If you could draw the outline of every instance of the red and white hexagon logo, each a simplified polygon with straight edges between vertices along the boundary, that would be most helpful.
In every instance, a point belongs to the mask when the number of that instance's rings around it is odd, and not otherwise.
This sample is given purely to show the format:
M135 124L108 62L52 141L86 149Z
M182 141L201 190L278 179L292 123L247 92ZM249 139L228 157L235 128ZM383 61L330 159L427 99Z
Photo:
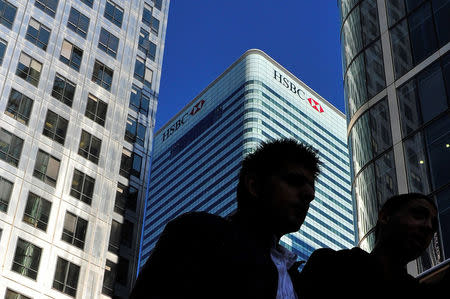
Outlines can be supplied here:
M205 102L204 100L200 100L192 109L190 113L192 115L196 114L197 112L201 110Z
M311 106L320 113L324 112L323 108L321 106L318 102L311 98L308 98L308 100Z

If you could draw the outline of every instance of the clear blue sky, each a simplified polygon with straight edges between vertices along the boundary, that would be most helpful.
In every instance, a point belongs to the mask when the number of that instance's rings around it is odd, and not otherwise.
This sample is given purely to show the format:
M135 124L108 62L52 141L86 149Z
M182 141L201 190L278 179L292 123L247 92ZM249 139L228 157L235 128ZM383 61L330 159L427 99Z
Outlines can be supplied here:
M340 24L339 19L339 12L336 0L186 0L171 0L166 37L159 101L156 116L156 131L196 96L247 50L253 48L261 49L344 113L344 103L340 44L339 37Z

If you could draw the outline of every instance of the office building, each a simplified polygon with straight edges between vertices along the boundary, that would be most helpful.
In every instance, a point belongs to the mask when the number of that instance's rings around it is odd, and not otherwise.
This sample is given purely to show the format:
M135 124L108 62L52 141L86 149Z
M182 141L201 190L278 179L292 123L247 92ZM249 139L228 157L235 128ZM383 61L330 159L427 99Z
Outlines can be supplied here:
M370 251L374 245L374 229L379 208L388 197L397 193L420 192L432 196L436 201L439 211L439 229L426 253L408 266L409 273L416 275L448 262L450 257L450 173L447 168L450 163L450 20L450 1L426 1L382 0L338 1L341 12L341 35L344 81L348 120L348 135L352 164L352 193L356 206L358 243L361 248Z
M0 298L125 298L136 273L138 220L140 216L149 164L149 157L162 62L169 1L155 0L82 0L78 1L38 0L0 0L0 286Z
M321 247L342 248L352 247L355 243L352 204L350 190L350 174L346 135L346 122L344 114L330 104L323 98L262 51L250 50L244 54L160 129L155 133L150 180L143 227L140 257L140 267L144 264L168 221L185 212L192 211L205 211L225 217L236 210L236 189L241 162L244 156L254 150L262 141L285 137L291 137L313 146L319 150L323 166L316 185L316 196L301 230L282 238L282 244L296 253L302 259L306 259L314 249Z

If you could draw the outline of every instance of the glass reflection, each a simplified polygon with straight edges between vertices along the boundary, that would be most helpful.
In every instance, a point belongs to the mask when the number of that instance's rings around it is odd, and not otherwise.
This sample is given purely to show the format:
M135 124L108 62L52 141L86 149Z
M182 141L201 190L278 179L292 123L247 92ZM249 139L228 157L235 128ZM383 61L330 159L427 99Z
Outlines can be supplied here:
M397 79L410 70L413 65L412 55L411 53L407 22L405 19L394 27L390 31L391 44L394 67L395 78Z
M436 199L439 211L439 217L440 231L442 238L442 243L444 255L444 259L450 259L450 187L447 188L440 192L436 195Z
M364 113L356 122L351 130L352 147L353 167L356 175L360 170L368 161L372 159L373 155L372 154L369 124L369 117L368 113Z
M376 199L375 180L374 169L373 164L371 164L363 170L356 178L353 190L354 197L356 201L357 211L357 216L358 230L359 236L363 236L376 225L377 218L378 212L378 207Z
M348 18L344 24L343 28L343 32L345 60L349 63L362 48L361 23L359 11L359 8L355 8L351 13Z
M386 3L388 19L388 23L389 27L396 23L398 21L405 16L406 11L404 1L402 0L401 1L397 0L387 0Z
M400 117L402 132L403 137L407 136L420 126L422 123L421 118L419 112L417 91L416 90L416 83L414 78L396 90L399 103Z
M381 44L380 40L379 40L366 49L365 54L365 62L367 77L367 88L368 98L371 98L375 95L385 87L385 76Z
M386 98L385 98L370 108L369 117L370 115L370 125L371 137L372 149L375 156L382 152L392 145L392 141L391 132L389 112L388 106Z
M450 164L450 114L446 114L426 128L425 135L427 146L427 150L430 161L430 172L434 190L439 188L450 182L450 174L448 167Z
M397 194L397 184L394 159L393 152L389 151L375 161L376 188L377 192L377 197L380 208L387 199Z
M417 192L426 194L430 193L427 170L428 161L427 161L424 149L423 137L421 132L404 141L404 153L407 172L408 186L409 192Z
M366 84L364 62L364 55L359 55L353 62L350 66L347 72L345 79L345 85L350 115L351 117L358 110L367 99L366 88Z
M378 11L376 1L363 1L360 5L361 17L362 33L362 37L364 46L368 45L372 41L374 40L380 35L379 28L378 16L377 11Z

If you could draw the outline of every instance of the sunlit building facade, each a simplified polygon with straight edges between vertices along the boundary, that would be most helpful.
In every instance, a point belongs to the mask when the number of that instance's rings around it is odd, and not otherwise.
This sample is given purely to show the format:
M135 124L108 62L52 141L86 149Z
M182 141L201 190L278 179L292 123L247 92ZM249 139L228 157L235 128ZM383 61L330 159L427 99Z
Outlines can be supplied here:
M318 149L323 163L322 172L316 185L316 197L312 204L305 222L300 231L282 238L282 244L291 249L302 259L307 259L314 249L321 247L347 248L355 245L353 210L350 191L350 174L346 135L346 122L344 114L337 109L262 51L258 50L249 50L160 129L155 133L149 188L142 233L140 257L140 267L144 265L167 222L181 214L190 211L205 211L225 217L236 210L236 189L241 162L244 156L255 149L262 141L285 137L295 138Z
M358 244L362 248L369 251L374 247L374 228L379 208L389 196L399 193L420 192L432 196L436 201L439 211L439 229L426 253L408 266L409 273L416 275L434 267L448 262L450 257L450 173L447 168L450 163L450 17L450 1L442 0L424 1L384 0L338 1L341 12L341 35L344 81L348 122L348 138L352 163L352 192L356 207Z
M169 4L169 0L65 0L0 0L0 292L0 298L126 298L136 272L138 245L138 221L145 196L150 151L161 69Z

